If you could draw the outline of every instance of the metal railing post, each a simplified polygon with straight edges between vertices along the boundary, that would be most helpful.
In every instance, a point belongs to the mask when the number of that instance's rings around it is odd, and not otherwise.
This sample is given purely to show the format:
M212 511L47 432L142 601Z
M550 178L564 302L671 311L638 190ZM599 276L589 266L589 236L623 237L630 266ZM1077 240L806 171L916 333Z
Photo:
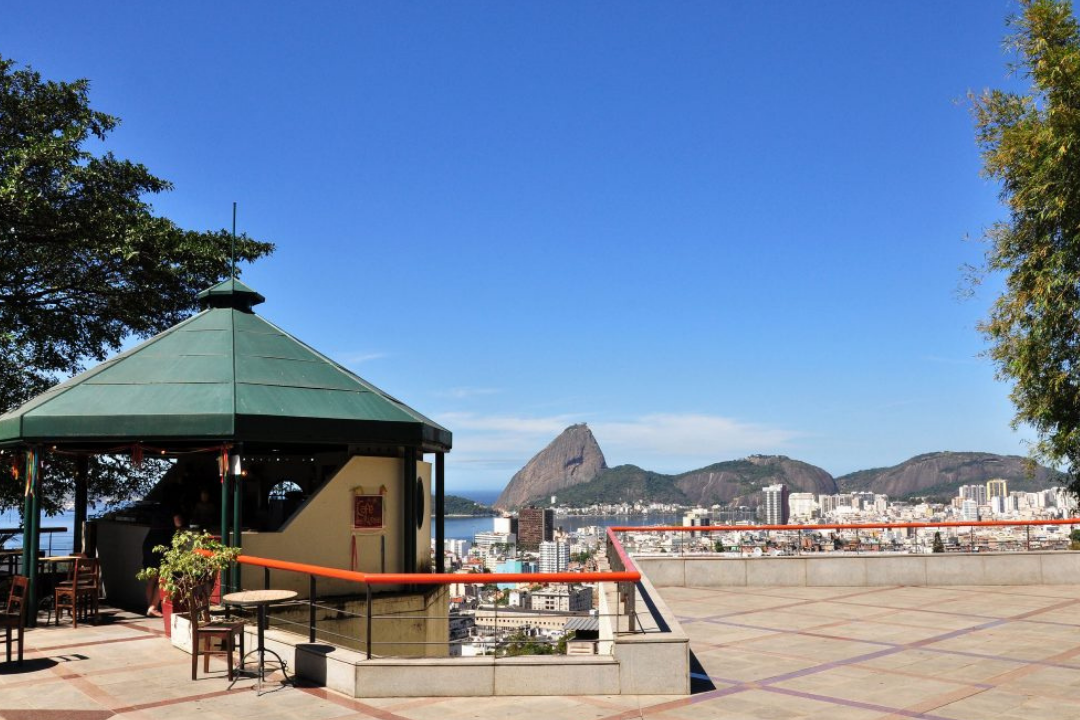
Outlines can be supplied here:
M270 588L270 568L264 566L264 589L269 590Z
M315 643L316 639L316 576L312 574L309 577L309 643Z
M1026 532L1026 550L1029 551L1031 550L1031 525L1025 526Z

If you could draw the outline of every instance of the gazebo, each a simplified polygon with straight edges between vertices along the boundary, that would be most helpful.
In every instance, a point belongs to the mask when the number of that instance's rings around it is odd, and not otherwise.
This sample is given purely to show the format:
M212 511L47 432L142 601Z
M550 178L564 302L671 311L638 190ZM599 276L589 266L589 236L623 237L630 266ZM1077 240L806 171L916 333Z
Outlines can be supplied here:
M0 450L19 456L18 469L25 467L25 489L23 563L37 600L36 559L40 545L40 490L49 480L41 461L51 453L76 455L75 542L78 551L87 510L86 459L89 455L127 453L178 459L174 470L194 456L213 469L214 483L220 481L220 534L233 545L242 546L245 507L262 513L266 487L250 489L254 481L275 482L271 462L308 462L312 467L300 481L307 496L298 513L356 458L381 458L379 467L357 465L349 492L355 501L352 530L354 558L357 538L380 531L385 570L387 545L399 546L394 570L407 573L423 569L429 548L423 540L428 493L435 494L435 548L443 547L444 454L452 449L452 433L253 312L265 298L237 279L228 279L198 294L202 311L143 343L47 391L0 417ZM183 491L189 475L172 471L171 486ZM419 472L425 454L434 454L433 472ZM336 518L341 495L322 509ZM386 468L392 466L398 482L387 481ZM437 571L443 571L442 552L435 553ZM375 506L385 515L371 519ZM371 472L383 473L373 482Z

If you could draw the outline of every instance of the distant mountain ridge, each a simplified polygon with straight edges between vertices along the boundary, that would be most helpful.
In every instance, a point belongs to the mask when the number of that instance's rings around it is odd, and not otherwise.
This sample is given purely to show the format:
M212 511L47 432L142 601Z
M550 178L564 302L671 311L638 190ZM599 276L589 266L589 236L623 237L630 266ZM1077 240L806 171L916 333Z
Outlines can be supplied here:
M715 504L758 505L763 497L760 490L769 485L783 482L792 492L834 493L838 491L832 476L820 468L782 456L758 456L717 463L704 468L676 475L668 475L645 470L630 464L603 470L591 481L573 486L556 493L558 503L578 506L596 503L614 503L655 502L707 506Z
M862 490L885 494L893 498L904 498L916 496L952 496L959 486L967 484L983 484L991 479L1000 478L1007 480L1009 490L1033 492L1063 482L1061 473L1034 463L1028 458L1012 455L1001 455L979 452L957 452L944 451L918 455L895 466L858 471L837 478L837 485L845 492Z
M820 467L780 455L753 455L742 459L725 461L680 474L662 474L631 465L608 468L599 444L586 425L580 424L568 428L513 476L494 506L508 511L531 503L547 505L554 494L558 504L579 505L653 502L708 506L718 504L753 506L762 503L762 488L777 483L785 484L790 492L807 492L817 494L863 491L886 494L895 500L921 496L952 497L963 484L983 484L994 478L1006 478L1010 490L1037 491L1061 482L1061 474L1018 456L1006 456L977 452L936 452L919 455L895 466L861 470L836 478Z

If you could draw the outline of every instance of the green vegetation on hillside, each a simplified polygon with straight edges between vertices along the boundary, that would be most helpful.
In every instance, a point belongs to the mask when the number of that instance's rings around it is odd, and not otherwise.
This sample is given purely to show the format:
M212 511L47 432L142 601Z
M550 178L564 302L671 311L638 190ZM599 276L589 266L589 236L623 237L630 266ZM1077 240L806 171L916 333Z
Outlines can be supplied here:
M563 489L556 494L558 503L573 506L587 506L595 503L606 504L645 502L654 502L684 504L692 504L686 496L674 484L674 477L641 469L632 465L624 465L604 470L590 482Z
M453 495L445 495L445 515L450 516L492 516L496 514L492 508L464 497ZM435 503L434 495L431 500L431 507L434 511Z

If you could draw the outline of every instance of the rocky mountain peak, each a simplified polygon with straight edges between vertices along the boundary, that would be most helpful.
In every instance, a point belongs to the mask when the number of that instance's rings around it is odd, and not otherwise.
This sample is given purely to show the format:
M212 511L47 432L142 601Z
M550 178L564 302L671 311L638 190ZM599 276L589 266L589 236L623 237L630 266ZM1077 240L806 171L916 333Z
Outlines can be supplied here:
M567 428L514 475L495 503L495 507L503 509L517 508L528 500L556 494L562 489L589 482L608 467L600 447L588 426L582 422Z

